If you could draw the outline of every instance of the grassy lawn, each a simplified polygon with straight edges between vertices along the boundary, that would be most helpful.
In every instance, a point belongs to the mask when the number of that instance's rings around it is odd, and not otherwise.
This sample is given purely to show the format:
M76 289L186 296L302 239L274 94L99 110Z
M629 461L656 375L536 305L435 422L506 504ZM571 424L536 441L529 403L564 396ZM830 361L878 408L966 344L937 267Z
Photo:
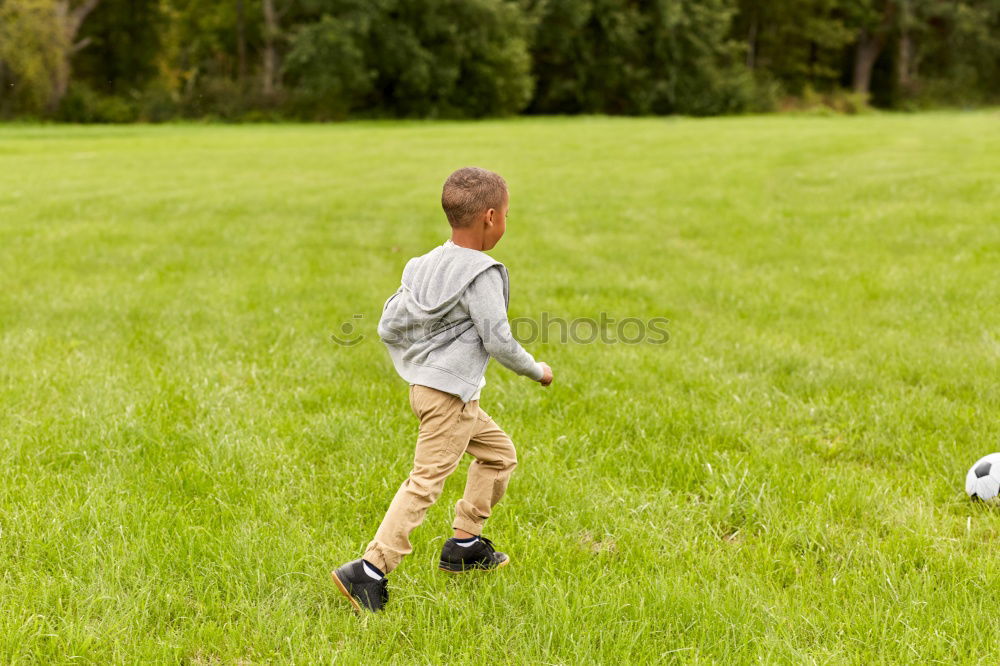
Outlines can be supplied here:
M964 472L978 457L1000 449L1000 114L985 112L851 117L759 117L712 119L525 119L471 123L367 123L325 126L0 127L0 662L603 663L982 663L997 655L1000 510L974 505L963 495ZM383 615L357 617L329 580L330 569L361 554L411 463L417 424L375 329L382 302L397 287L404 261L444 241L448 229L438 203L441 183L451 170L471 163L504 174L513 192L507 235L493 254L511 270L511 317L670 319L667 344L609 344L534 339L525 346L556 371L549 390L491 364L481 404L514 438L520 464L486 531L513 564L493 574L454 577L435 570L468 462L460 467L414 537L415 551L390 578L390 605ZM330 341L349 322L364 339L348 348Z

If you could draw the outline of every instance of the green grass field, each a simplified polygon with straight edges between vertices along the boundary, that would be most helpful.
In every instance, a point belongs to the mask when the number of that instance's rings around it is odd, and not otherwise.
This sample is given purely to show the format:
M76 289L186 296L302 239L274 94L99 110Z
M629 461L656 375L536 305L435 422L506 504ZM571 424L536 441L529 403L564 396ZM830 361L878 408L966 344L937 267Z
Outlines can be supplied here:
M851 117L755 117L720 119L525 119L471 123L366 123L325 126L0 127L0 661L7 663L550 663L987 663L997 658L1000 511L969 502L963 491L964 473L979 456L1000 450L1000 114L983 112ZM470 164L499 170L513 192L507 236L493 253L512 273L511 317L669 318L670 341L660 345L529 341L528 350L554 367L556 382L547 390L492 363L481 403L513 437L521 463L485 531L513 560L503 571L463 578L439 573L435 565L466 475L464 462L414 536L415 551L390 578L390 606L382 615L357 617L330 582L329 570L361 554L411 463L417 421L374 329L383 300L396 288L404 261L444 241L448 230L438 203L441 183L452 169ZM347 321L366 337L351 348L330 341Z

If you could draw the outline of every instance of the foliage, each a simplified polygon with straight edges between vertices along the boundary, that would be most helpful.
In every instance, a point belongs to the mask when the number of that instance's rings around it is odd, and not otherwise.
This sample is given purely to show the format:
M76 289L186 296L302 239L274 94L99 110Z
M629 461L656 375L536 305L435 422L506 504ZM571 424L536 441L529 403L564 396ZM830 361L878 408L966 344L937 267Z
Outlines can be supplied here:
M640 36L639 43L649 46L649 81L644 87L650 91L649 106L639 110L643 112L707 115L737 112L748 108L752 85L751 75L738 62L742 46L730 37L731 20L735 11L730 0L658 0L651 15L647 33Z
M474 117L515 113L529 103L532 87L527 39L527 25L517 7L503 0L388 0L377 6L366 50L366 61L376 74L374 105L395 115L432 117L468 115Z
M220 4L183 0L103 0L84 20L78 34L70 39L60 17L89 0L0 0L0 116L39 115L93 117L263 119L333 120L354 117L480 117L527 113L679 114L708 115L811 106L810 94L831 101L823 106L855 108L860 100L881 107L912 107L939 104L980 105L1000 101L1000 4L993 0L507 0L234 0ZM76 98L60 105L69 77L76 83ZM96 104L107 108L90 113L81 109ZM124 105L101 99L113 95Z
M38 114L51 107L53 100L53 81L59 77L66 66L66 54L69 48L65 35L59 25L55 4L50 0L0 0L0 113L11 113Z
M85 84L79 83L73 83L61 101L56 114L56 119L67 122L90 123L125 123L137 120L139 115L136 106L127 99L120 96L101 94Z
M833 89L822 93L810 86L806 87L799 96L786 98L780 103L783 111L802 111L820 115L837 113L851 115L871 112L867 94L841 89Z
M367 67L366 56L360 45L369 37L368 25L351 25L347 19L335 19L327 14L318 22L301 28L294 39L284 68L296 95L295 105L300 115L316 119L341 118L362 105L366 96L372 92L375 73Z
M800 94L807 87L826 89L839 86L845 79L845 63L844 50L855 40L857 30L846 23L843 14L844 3L840 0L740 0L734 32L746 43L746 63L754 70L767 72L781 82L787 93Z
M98 92L128 98L148 86L156 85L159 74L158 56L162 52L167 20L162 0L102 0L102 4L86 20L86 33L90 43L73 58L74 77L90 83Z
M996 102L1000 91L1000 3L941 3L928 1L925 8L927 22L919 34L919 49L917 57L921 81L911 93L920 103L931 104L944 102L953 104L972 105Z
M292 41L286 64L288 80L297 91L296 105L311 117L342 117L354 109L379 109L398 116L470 116L503 115L517 112L527 104L531 94L530 60L526 38L526 23L515 6L500 0L387 0L371 3L347 1L322 3L329 12L320 21L300 27Z

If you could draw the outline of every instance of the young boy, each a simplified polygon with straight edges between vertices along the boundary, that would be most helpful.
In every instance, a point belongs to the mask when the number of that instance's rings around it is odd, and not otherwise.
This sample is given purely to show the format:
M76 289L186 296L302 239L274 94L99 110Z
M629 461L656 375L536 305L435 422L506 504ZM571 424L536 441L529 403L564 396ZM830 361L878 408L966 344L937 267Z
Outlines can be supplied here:
M451 239L424 255L410 260L404 269L400 288L385 302L378 330L398 373L410 384L410 406L420 422L413 468L395 495L382 522L362 558L349 562L331 573L335 584L357 610L380 611L388 601L387 576L412 549L409 536L441 493L445 479L455 470L465 452L473 456L463 497L457 504L452 537L443 546L438 568L451 573L500 568L509 562L508 556L495 550L491 541L481 535L483 524L503 495L517 462L513 442L478 405L486 367L491 356L510 369L548 386L554 377L547 364L537 362L512 336L506 313L508 304L508 275L504 265L483 253L493 248L505 232L509 198L505 180L495 172L469 167L453 172L443 186L442 205L452 229Z

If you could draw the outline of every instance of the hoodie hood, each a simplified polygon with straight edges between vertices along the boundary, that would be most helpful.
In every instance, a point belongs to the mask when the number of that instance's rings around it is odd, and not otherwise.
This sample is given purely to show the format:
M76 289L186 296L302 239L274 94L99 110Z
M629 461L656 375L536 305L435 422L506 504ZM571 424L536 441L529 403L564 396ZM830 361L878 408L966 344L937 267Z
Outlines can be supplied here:
M406 265L402 274L401 288L409 293L409 302L428 315L440 314L448 311L455 306L470 283L484 271L494 266L499 266L504 269L503 264L483 252L448 243L438 247L426 254L412 259Z

